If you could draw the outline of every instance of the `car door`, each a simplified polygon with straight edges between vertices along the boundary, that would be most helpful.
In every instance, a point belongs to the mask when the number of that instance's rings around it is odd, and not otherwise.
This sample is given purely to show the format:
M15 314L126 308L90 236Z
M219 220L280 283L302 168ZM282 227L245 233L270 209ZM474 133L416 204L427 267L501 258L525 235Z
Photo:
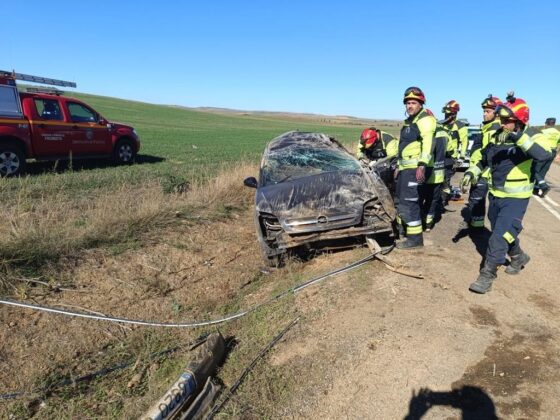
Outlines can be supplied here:
M59 99L45 98L33 98L36 114L30 121L34 139L33 146L37 157L67 156L69 151L69 143L72 133L64 117Z
M69 117L71 121L71 126L72 132L70 138L70 146L74 155L89 154L105 154L109 149L110 133L108 127L99 123L100 118L98 114L90 108L81 103L70 101L66 101L66 105Z

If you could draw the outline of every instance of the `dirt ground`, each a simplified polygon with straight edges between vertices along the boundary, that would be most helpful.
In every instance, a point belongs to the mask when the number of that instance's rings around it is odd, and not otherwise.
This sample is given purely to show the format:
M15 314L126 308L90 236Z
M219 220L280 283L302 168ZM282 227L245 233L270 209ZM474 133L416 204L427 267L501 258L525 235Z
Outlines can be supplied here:
M278 368L291 378L288 398L269 401L267 416L301 418L447 419L452 418L558 418L560 385L560 286L557 281L560 268L560 166L553 165L548 177L553 187L548 200L531 199L520 243L533 259L519 276L509 276L501 270L491 293L482 296L468 292L468 285L476 278L484 245L468 236L452 241L458 229L462 202L455 202L432 232L425 234L425 246L422 250L392 252L389 259L423 275L425 279L414 279L391 272L375 261L347 274L340 275L295 296L293 310L301 316L301 322L274 347L259 369ZM89 309L103 313L131 318L174 321L199 318L227 300L234 302L228 312L262 301L276 291L283 290L282 279L296 276L301 280L335 269L368 253L363 249L333 253L264 274L249 211L233 216L234 221L173 228L152 237L143 248L114 255L94 250L77 259L66 261L60 279L72 279L72 291L35 298L37 304L63 304L70 309ZM154 330L73 319L2 306L0 310L0 382L4 391L29 389L37 384L37 379L56 372L91 371L110 362L108 354L114 343L136 337L157 343ZM149 395L127 395L121 412L134 419L146 408ZM195 332L175 330L172 334L186 340L196 336ZM260 418L262 413L248 410L232 417ZM13 403L1 403L0 413L13 413ZM65 411L64 417L79 418L80 412ZM239 393L252 389L250 376ZM161 395L161 388L151 390L151 396ZM33 412L37 418L43 417L39 408Z

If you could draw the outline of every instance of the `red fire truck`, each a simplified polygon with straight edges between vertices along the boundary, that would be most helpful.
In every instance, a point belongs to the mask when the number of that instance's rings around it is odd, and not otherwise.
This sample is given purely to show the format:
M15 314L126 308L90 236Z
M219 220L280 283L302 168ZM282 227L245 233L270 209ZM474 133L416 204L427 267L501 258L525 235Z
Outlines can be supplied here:
M0 176L15 176L23 171L27 159L48 160L83 158L111 158L117 163L127 164L132 163L140 147L140 140L133 127L108 121L92 108L80 100L63 96L60 90L49 88L28 88L26 92L19 92L16 84L16 80L63 87L76 87L76 83L0 70Z

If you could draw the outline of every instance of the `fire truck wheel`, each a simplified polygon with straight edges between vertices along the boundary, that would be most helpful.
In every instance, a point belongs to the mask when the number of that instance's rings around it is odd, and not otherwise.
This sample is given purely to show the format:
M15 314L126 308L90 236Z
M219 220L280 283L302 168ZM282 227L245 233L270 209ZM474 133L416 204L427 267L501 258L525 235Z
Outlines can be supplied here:
M113 154L113 160L118 164L129 164L133 163L136 155L132 141L128 139L120 139L115 146Z
M5 177L16 176L20 174L24 168L25 164L25 157L23 153L20 148L15 145L9 144L0 144L0 176Z

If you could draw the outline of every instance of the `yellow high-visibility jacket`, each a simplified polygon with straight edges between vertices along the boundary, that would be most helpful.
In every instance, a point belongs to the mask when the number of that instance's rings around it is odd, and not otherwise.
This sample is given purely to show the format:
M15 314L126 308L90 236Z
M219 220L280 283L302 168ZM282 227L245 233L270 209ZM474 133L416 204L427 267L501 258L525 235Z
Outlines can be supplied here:
M546 147L548 151L556 153L557 149L560 144L560 131L553 127L548 127L540 130L534 131L528 130L528 133L534 141L538 141Z
M431 159L427 166L426 177L426 184L439 184L444 182L445 172L445 161L446 153L450 139L449 134L439 122L437 125L432 144L432 148Z
M399 170L416 168L420 165L428 165L431 159L432 143L437 123L435 118L422 108L419 113L406 119L401 130L398 146L398 164Z

